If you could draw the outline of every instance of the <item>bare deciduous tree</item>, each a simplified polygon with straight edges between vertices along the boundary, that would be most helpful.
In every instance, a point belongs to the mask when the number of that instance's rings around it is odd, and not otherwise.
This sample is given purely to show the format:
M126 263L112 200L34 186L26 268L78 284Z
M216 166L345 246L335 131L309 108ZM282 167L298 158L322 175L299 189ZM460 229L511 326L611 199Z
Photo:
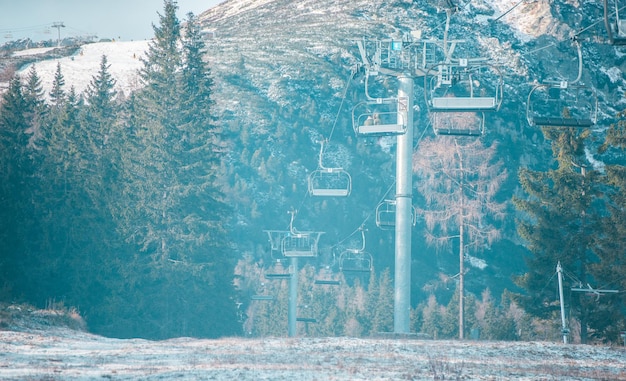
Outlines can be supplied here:
M428 243L441 249L451 247L451 239L456 238L460 241L459 256L459 338L464 339L464 264L470 250L477 252L492 243L500 237L500 230L491 223L504 217L505 203L496 202L495 196L507 176L501 160L495 160L496 145L485 147L479 139L472 140L448 137L438 137L421 143L413 158L413 169L416 174L417 187L425 201L425 206L420 211L424 218L427 227L426 236Z

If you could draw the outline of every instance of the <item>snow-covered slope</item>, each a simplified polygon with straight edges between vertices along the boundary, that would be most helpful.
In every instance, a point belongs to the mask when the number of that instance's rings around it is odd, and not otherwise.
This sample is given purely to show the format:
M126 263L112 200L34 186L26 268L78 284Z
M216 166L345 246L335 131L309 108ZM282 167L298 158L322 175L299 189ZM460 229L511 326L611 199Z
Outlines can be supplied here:
M316 380L414 380L626 380L626 353L623 348L545 343L442 341L396 339L316 338L278 338L256 339L230 338L215 340L202 340L183 338L161 341L111 339L66 329L53 329L46 331L13 332L0 330L0 379L7 380L87 380L103 379L126 380L218 380L228 381L289 380L293 381Z
M78 93L82 93L97 74L100 68L102 56L106 56L109 66L109 72L116 81L116 90L122 92L126 95L139 87L137 76L137 71L142 65L140 59L147 49L149 41L114 41L112 42L102 42L83 45L75 55L59 59L40 61L22 68L19 74L23 77L28 75L31 65L35 65L36 70L41 79L44 90L47 95L51 89L58 62L60 63L65 82L66 90L73 86ZM25 55L39 53L38 49L13 53L19 55Z

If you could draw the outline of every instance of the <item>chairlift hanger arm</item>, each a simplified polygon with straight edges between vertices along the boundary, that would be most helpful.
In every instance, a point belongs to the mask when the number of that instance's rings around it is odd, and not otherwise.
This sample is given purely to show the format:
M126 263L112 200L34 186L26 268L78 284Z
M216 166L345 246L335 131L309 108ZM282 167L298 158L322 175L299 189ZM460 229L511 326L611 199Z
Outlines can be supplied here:
M323 159L324 145L327 140L325 139L320 139L322 140L318 141L320 144L320 149L318 161L318 167L321 169L326 169L323 165Z
M374 101L379 104L392 103L397 101L397 98L393 97L387 97L383 98L379 97L372 97L369 92L369 79L370 75L366 71L365 80L365 91L366 99L369 101ZM382 69L384 70L394 74L396 73L390 70L384 69Z
M616 29L618 35L616 38L613 34L613 28L609 19L609 7L608 0L603 1L604 12L603 17L609 41L612 45L626 45L626 37L620 35L620 22L624 20L620 20L619 12L625 9L626 6L619 8L618 7L617 1L615 1Z

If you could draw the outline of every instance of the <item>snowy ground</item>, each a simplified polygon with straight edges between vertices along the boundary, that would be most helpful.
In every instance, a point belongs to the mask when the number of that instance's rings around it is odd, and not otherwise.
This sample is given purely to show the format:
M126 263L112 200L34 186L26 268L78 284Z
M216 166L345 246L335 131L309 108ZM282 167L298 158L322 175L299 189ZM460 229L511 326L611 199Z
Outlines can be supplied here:
M99 71L102 57L106 55L109 66L109 72L116 82L116 90L122 92L126 95L139 87L137 72L143 65L140 58L144 56L147 49L149 41L115 41L111 42L102 42L83 45L78 53L70 57L40 61L34 64L38 75L41 79L43 88L46 95L50 92L57 67L57 63L60 63L65 82L66 92L73 85L77 93L82 93ZM31 49L14 53L14 55L22 56L42 53L42 49ZM28 74L32 64L21 69L19 73L24 79Z
M50 328L46 330L0 331L0 380L85 380L102 379L127 380L296 380L573 380L626 380L626 351L623 347L613 348L601 346L569 345L541 342L488 342L419 340L386 338L374 339L340 338L275 338L257 339L231 338L216 340L203 340L184 338L160 341L110 339L66 328Z

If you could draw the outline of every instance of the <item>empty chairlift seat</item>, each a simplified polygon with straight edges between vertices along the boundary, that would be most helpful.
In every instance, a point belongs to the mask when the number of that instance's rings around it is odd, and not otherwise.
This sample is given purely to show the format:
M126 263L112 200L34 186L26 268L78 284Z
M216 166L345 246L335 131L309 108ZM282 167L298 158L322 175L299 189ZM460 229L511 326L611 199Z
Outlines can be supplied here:
M343 197L348 196L351 192L351 177L348 172L347 172L341 168L320 168L310 173L308 180L308 191L313 196Z
M284 257L316 257L318 253L318 244L320 236L324 233L321 232L300 232L293 234L291 233L285 236L282 241L282 252Z
M430 67L424 78L426 103L430 112L482 112L497 111L501 105L503 88L503 76L497 67L483 63L471 63L468 59L453 63L440 63Z
M485 111L494 110L497 106L497 101L495 97L437 97L432 99L431 111L436 112L465 111Z
M376 224L380 229L385 230L391 230L395 229L396 223L396 200L385 200L379 204L376 208ZM412 226L416 226L416 211L414 205L411 208L411 222Z
M372 271L373 267L373 259L372 255L365 251L365 236L364 232L365 230L362 225L359 229L361 233L362 243L361 247L358 249L347 249L342 252L339 257L339 269L344 273L368 273Z
M594 126L597 119L597 95L593 88L577 84L569 84L565 81L557 83L547 83L535 85L529 93L527 101L527 119L530 126L545 127L586 128Z
M371 272L373 268L373 260L371 254L364 251L356 250L346 250L340 255L339 259L339 263L340 271L345 273L364 272Z
M352 181L350 174L342 168L328 168L323 165L324 141L319 142L321 144L317 169L311 172L308 178L308 191L310 195L315 196L342 197L348 196L351 193Z
M468 136L473 137L480 136L484 133L485 117L484 112L437 112L430 114L430 119L431 125L436 135L457 136Z

